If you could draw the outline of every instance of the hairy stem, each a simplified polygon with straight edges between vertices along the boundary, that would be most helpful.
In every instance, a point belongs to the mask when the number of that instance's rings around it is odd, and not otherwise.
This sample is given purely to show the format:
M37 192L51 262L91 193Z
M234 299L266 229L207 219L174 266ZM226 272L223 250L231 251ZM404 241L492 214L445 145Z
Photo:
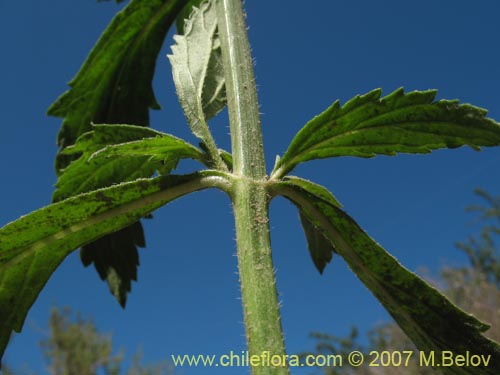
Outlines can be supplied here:
M263 184L246 179L239 179L234 181L233 206L235 216L239 271L246 333L249 355L261 357L267 353L284 358L285 351L275 279L270 246L267 193ZM289 374L287 367L274 367L271 363L261 362L257 365L252 367L252 375L271 374Z
M285 351L270 243L268 206L269 198L265 188L266 177L258 101L243 9L241 0L217 0L217 15L225 73L226 91L227 92L234 166L234 183L232 193L238 252L238 260L247 343L250 356L275 355L283 359ZM289 374L287 366L276 366L261 360L260 364L252 363L252 374Z
M262 180L266 174L259 109L252 62L241 0L217 0L217 11L219 32L221 40L222 55L225 71L226 90L228 101L233 159L234 163L234 173Z

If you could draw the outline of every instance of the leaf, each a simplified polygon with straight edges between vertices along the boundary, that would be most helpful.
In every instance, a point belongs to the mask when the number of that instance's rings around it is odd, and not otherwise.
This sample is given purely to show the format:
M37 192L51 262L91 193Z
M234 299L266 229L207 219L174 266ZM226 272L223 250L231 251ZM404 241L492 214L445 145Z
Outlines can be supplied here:
M222 149L219 149L219 152L221 157L223 161L226 165L228 169L228 171L232 171L233 169L233 161L232 154Z
M109 145L118 142L127 142L147 137L161 136L163 134L145 127L122 125L94 125L93 131L86 133L79 137L75 145L67 147L61 154L79 158L70 164L59 177L53 197L55 202L72 196L134 179L151 177L156 170L162 167L159 162L153 162L146 156L130 156L102 158L98 160L91 159L92 154ZM137 279L137 267L139 263L138 247L145 247L145 240L142 226L140 222L136 222L119 231L99 239L82 247L80 254L84 267L93 263L102 280L106 280L111 291L122 307L125 307L127 294L131 289L131 281Z
M195 147L179 138L166 134L161 134L153 138L145 138L140 140L121 143L117 144L109 145L99 150L91 155L90 160L114 159L112 158L121 159L124 157L148 157L148 161L167 162L173 159L191 158L199 160L203 160L203 153Z
M214 117L225 108L227 101L225 87L225 83L224 68L222 60L222 55L220 41L219 37L217 35L214 39L213 49L208 63L206 76L202 92L202 95L201 99L204 113L207 121Z
M107 145L129 142L139 140L145 138L151 138L163 136L166 134L147 127L131 125L113 124L92 124L89 131L80 136L75 144L68 147L61 152L66 155L79 155L92 149L97 150Z
M56 185L57 189L54 194L55 202L78 194L139 178L151 177L156 170L166 174L175 167L180 159L189 157L202 160L203 155L200 150L180 139L148 128L128 125L93 125L94 130L79 137L75 145L65 149L63 153L67 155L80 155L79 159L72 162L63 172ZM118 232L111 234L83 247L80 253L83 265L87 266L93 263L101 279L107 281L111 292L122 306L125 307L127 294L131 289L131 280L136 280L139 257L137 247L145 247L145 240L142 225L138 221Z
M489 326L461 310L438 291L416 275L405 268L362 230L354 220L338 207L316 194L315 190L286 181L273 183L271 189L272 194L281 195L292 201L312 224L320 228L349 266L365 285L377 298L420 350L427 353L434 351L437 359L443 351L451 351L456 354L464 354L468 351L491 357L489 367L474 367L474 374L483 375L494 375L500 373L500 345L481 335ZM447 374L470 374L470 370L463 367L452 366L439 368Z
M57 201L85 192L138 178L146 178L153 175L159 163L152 163L146 155L127 155L121 158L117 157L111 158L91 158L94 154L110 145L128 143L148 137L162 137L167 135L145 127L126 125L93 125L92 130L79 137L75 145L66 148L62 154L78 158L62 171L56 184L56 189L52 200Z
M19 332L29 309L43 287L60 263L74 250L107 234L122 229L170 201L188 193L210 187L219 186L223 177L218 173L210 170L190 175L182 176L167 175L149 179L141 179L83 194L50 205L24 216L0 229L0 360L12 330Z
M316 197L331 205L335 206L339 208L343 208L341 204L333 195L329 190L322 186L305 179L294 176L287 176L284 180L288 184L293 185L301 189L308 191L313 192Z
M137 269L139 265L139 258L138 247L146 247L144 232L141 223L138 221L124 228L96 240L82 247L80 253L80 258L84 266L87 267L93 264L101 279L107 282L110 292L116 299L121 306L125 308L127 299L127 295L131 290L132 281L137 281Z
M91 123L123 123L149 126L149 108L159 108L153 93L151 82L154 74L155 63L166 33L180 11L188 0L152 0L148 1L134 0L116 15L91 52L75 78L70 83L71 89L62 95L49 109L48 114L65 118L57 142L62 149L73 144L79 136L91 129ZM67 165L63 160L59 160L58 169Z
M322 273L325 267L332 259L333 252L336 252L335 248L329 240L325 236L321 228L314 225L303 212L299 208L299 215L301 222L308 244L308 246L312 260L319 272ZM336 200L330 192L322 186L301 178L293 176L286 176L286 182L306 190L314 191L315 196L325 200L328 203L338 207L342 207L340 203Z
M189 20L190 17L193 11L193 8L199 8L201 3L208 0L189 0L187 4L184 6L182 10L178 15L176 19L176 25L177 33L178 35L182 35L184 34L185 26L186 21Z
M224 164L226 168L225 172L226 171L232 171L233 167L233 161L232 154L222 149L217 149L217 153L221 160ZM214 160L209 157L207 157L204 162L206 166L212 169L217 169L217 164L212 161ZM210 155L210 150L204 142L199 142L198 146L208 155L206 156Z
M299 216L308 244L308 246L312 260L319 272L322 274L327 264L331 261L335 248L329 240L324 235L319 228L317 228L299 209Z
M157 57L169 28L188 0L133 0L115 16L87 58L77 75L70 83L71 89L62 95L48 110L48 114L65 118L58 136L58 144L61 151L73 144L79 136L91 130L91 123L125 123L149 126L149 108L159 109L153 92L152 81ZM87 245L87 250L119 252L118 244L126 244L126 249L132 246L137 253L136 245L141 243L142 230L141 223L133 224L128 230L121 231L119 239L114 233L107 239L103 239L96 243ZM60 152L56 159L56 170L58 174L73 160L73 156ZM129 167L141 171L139 175L146 173L144 164L136 158ZM114 181L101 182L105 187ZM130 258L130 264L134 263L134 254ZM63 196L72 195L68 189ZM58 190L63 190L60 181Z
M380 99L381 89L374 90L364 95L355 97L342 106L338 100L324 112L311 120L301 129L292 141L287 151L275 167L273 174L276 178L282 177L292 170L299 163L314 159L342 156L372 157L378 154L393 155L400 153L427 153L439 148L454 148L467 145L477 150L482 146L500 146L500 124L486 117L487 111L468 104L460 104L455 100L444 100L434 101L436 90L406 92L401 88Z
M118 142L126 142L148 136L156 136L162 133L143 127L137 127L125 125L96 125L91 132L86 133L79 137L75 145L67 147L63 152L64 155L81 156L67 167L59 177L53 197L54 202L79 194L139 178L151 177L159 165L153 163L145 156L133 157L90 159L93 154L111 143ZM93 263L101 279L107 280L110 291L124 308L127 294L131 289L131 280L137 280L137 267L139 263L139 257L137 247L145 247L145 240L141 222L136 222L117 232L99 239L82 247L80 254L82 262L85 267Z
M64 170L56 185L57 189L54 195L55 201L76 194L88 191L118 183L144 177L149 177L157 170L165 174L175 167L180 159L191 158L204 161L204 155L200 150L179 138L146 128L127 125L95 125L94 131L86 133L79 138L76 144L65 149L64 154L80 154L81 156ZM146 134L149 138L138 139Z
M174 36L176 44L172 46L172 54L168 56L172 65L174 81L180 102L193 133L209 146L211 142L211 136L208 128L207 121L223 109L226 103L224 78L224 74L219 39L217 35L217 18L215 6L213 1L201 3L200 8L194 7L189 20L185 24L184 35L178 35Z

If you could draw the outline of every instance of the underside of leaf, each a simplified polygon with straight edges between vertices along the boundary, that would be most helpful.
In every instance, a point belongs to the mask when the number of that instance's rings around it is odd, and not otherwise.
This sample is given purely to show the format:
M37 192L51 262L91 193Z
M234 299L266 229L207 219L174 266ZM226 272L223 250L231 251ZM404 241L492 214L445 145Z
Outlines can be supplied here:
M115 297L124 309L126 303L127 295L131 290L131 281L137 281L137 268L139 265L139 256L137 247L146 247L142 225L137 222L116 232L111 236L105 236L81 248L80 257L83 264L87 267L93 263L101 279L106 281L109 287L110 291ZM133 233L132 242L128 236ZM118 243L112 243L112 241L118 241Z
M149 108L159 108L154 96L151 84L157 57L168 29L188 0L151 0L147 2L139 0L133 0L115 17L101 37L76 76L70 83L71 89L62 95L49 109L48 114L64 118L58 141L61 150L73 144L80 135L90 130L91 123L122 123L149 126ZM58 167L62 169L65 165L63 161Z
M207 0L189 0L187 4L184 6L182 10L178 15L176 19L176 24L177 34L182 36L185 32L186 23L188 22L191 17L192 12L196 9L194 8L200 8L201 3Z
M427 353L434 351L437 357L443 350L462 355L468 351L490 357L489 366L474 367L474 374L483 375L495 375L500 373L500 346L482 335L488 326L470 315L462 311L437 290L416 275L405 268L362 230L353 219L338 207L328 202L322 197L316 195L315 191L297 185L292 182L283 181L274 183L271 189L273 194L283 195L299 207L300 212L315 226L320 229L353 271L365 285L378 299L418 348ZM444 372L451 375L467 375L472 373L467 368L456 366L439 368Z
M310 254L314 264L320 273L322 273L327 264L332 260L333 254L336 252L335 247L329 239L325 235L324 231L309 220L308 216L298 207L300 220L306 237ZM328 203L341 208L342 206L330 192L322 186L301 178L294 176L288 176L286 179L286 183L297 186L309 191L314 191L315 195L323 199Z
M133 141L140 139L145 136L156 136L160 133L144 127L135 127L124 125L99 125L93 127L93 131L84 134L77 140L76 144L63 150L63 155L70 155L78 158L70 163L60 174L53 197L54 201L58 201L79 194L120 183L137 179L151 177L158 168L160 163L154 163L146 156L131 156L100 158L90 158L93 154L112 144ZM145 242L142 224L138 221L116 233L112 233L82 247L80 253L82 262L86 267L93 262L101 278L107 281L110 290L121 306L125 307L127 293L131 291L131 281L137 279L138 255L138 247L145 247Z
M113 185L119 183L133 180L137 178L148 178L156 171L156 165L149 162L149 158L143 155L125 158L90 158L97 152L102 150L111 145L121 144L140 140L144 138L158 137L163 134L145 127L125 125L94 125L89 132L83 134L74 145L68 147L62 151L63 155L70 156L74 160L60 173L53 197L53 201L59 201L78 194Z
M149 125L149 108L159 109L153 92L152 83L157 57L169 28L188 0L132 0L123 10L116 15L91 52L75 78L70 83L71 89L62 95L49 109L48 114L65 118L57 139L61 151L56 158L56 171L58 175L74 160L74 156L63 152L67 147L73 145L79 136L91 130L92 123ZM81 189L72 193L68 189L61 195L64 189L60 178L54 199L62 199L86 191L133 179L130 174L122 179L123 165L127 164L132 169L137 170L136 177L146 177L151 175L147 158L135 158L124 159L118 163L113 163L118 173L107 181L81 180L78 175L75 176ZM123 230L119 237L112 233L108 239L92 245L94 251L107 251L116 255L121 249L115 246L122 243L125 249L135 248L139 233L142 233L142 225L138 222L127 230ZM133 253L129 258L129 265L135 264ZM105 244L112 244L111 248L104 247ZM67 180L71 180L68 171ZM130 281L122 280L126 284Z
M307 240L308 246L312 260L319 272L322 273L327 264L332 260L333 254L335 252L335 248L329 240L325 236L320 229L313 224L308 218L308 217L299 210L300 220Z
M224 77L224 71L222 61L219 38L217 34L217 19L214 1L207 1L200 4L199 8L194 7L189 19L184 23L183 35L178 35L174 37L176 44L172 46L172 54L168 56L171 62L174 80L179 100L193 132L198 137L211 149L212 140L207 122L225 107L226 103Z
M144 127L128 125L93 125L91 132L87 132L77 139L76 144L65 149L62 154L78 157L61 174L56 185L57 189L54 194L54 200L58 201L82 193L137 179L151 177L156 171L167 175L177 164L180 159L187 158L204 159L201 151L181 139ZM85 267L93 263L101 278L107 281L111 292L122 306L125 307L127 294L131 289L131 280L137 280L137 268L139 264L138 247L145 247L143 228L139 221L127 227L104 237L94 242L82 247L80 256Z
M477 150L482 146L500 146L500 124L486 117L487 111L468 104L461 104L456 100L443 100L435 101L436 90L405 92L402 88L381 99L381 90L377 89L364 95L357 96L341 106L338 100L330 108L307 123L296 135L286 152L276 165L272 176L276 178L283 177L299 163L314 159L343 156L372 157L378 155L395 155L399 153L427 153L439 148L454 148L467 145Z
M52 274L65 257L77 248L93 242L107 234L118 232L170 201L191 192L210 187L223 187L226 180L219 172L205 171L185 176L162 176L150 179L142 179L75 196L28 214L0 229L0 360L12 330L20 331L27 313L41 290ZM106 276L113 277L120 271L120 264ZM128 267L127 272L134 272Z

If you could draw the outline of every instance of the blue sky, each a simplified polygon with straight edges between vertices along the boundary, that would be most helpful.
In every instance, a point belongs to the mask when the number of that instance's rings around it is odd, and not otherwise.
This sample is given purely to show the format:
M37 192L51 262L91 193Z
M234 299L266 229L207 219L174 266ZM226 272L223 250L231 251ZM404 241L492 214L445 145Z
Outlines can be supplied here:
M282 154L297 130L338 98L343 102L358 94L381 86L386 94L403 85L407 90L438 88L438 98L456 99L489 109L489 116L500 120L500 53L498 47L500 3L490 0L475 3L453 0L408 2L390 0L382 2L316 0L313 7L302 1L247 1L249 33L254 55L268 167L270 171L276 154ZM113 299L93 268L81 267L77 251L70 255L50 280L29 313L22 333L14 338L3 359L17 368L26 362L31 369L43 374L44 363L37 342L43 338L51 305L68 306L92 316L100 330L113 333L116 348L123 347L130 356L140 344L146 361L162 360L173 354L221 354L245 349L235 250L233 219L229 200L217 191L206 191L178 200L159 210L153 220L144 220L148 247L140 252L141 266L125 311ZM1 91L2 135L0 139L0 167L3 175L0 186L0 226L49 203L55 180L53 162L60 119L45 117L46 108L63 92L102 31L119 7L111 2L47 0L0 1ZM497 196L500 192L500 149L486 149L481 152L464 149L438 151L428 155L404 155L366 159L346 158L315 161L299 166L294 173L326 185L365 230L412 271L424 266L435 273L441 266L465 264L466 258L453 245L479 230L464 212L465 206L479 202L472 190L478 186ZM281 198L271 204L272 243L288 353L312 349L314 343L307 335L313 330L345 335L353 324L365 331L389 316L337 256L320 277L310 259L295 208ZM163 110L152 112L152 127L196 142L189 131L175 96L167 54L173 41L170 34L160 55L154 87ZM213 124L214 133L221 147L229 149L228 124L225 111ZM182 368L180 374L220 374L221 368ZM224 373L249 373L248 369L232 369ZM190 170L195 166L187 163L180 170Z

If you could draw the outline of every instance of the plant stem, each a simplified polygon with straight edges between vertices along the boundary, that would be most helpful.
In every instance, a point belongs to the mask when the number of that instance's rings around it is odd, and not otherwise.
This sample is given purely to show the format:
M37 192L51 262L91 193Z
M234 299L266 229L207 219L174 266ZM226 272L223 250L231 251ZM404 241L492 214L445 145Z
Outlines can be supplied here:
M241 290L248 349L250 356L275 355L284 360L285 351L270 243L268 206L270 199L265 187L266 181L265 164L258 101L243 9L241 0L217 0L217 9L218 23L225 74L226 90L228 101L234 169L234 183L231 196L234 210ZM253 375L268 374L289 374L287 366L274 367L262 360L258 366L252 365Z
M283 360L285 352L273 264L272 261L269 230L268 209L269 197L263 184L249 179L235 179L232 197L235 219L238 262L245 326L249 356L276 355ZM289 374L287 367L270 367L270 363L260 362L259 366L252 366L252 375L271 374Z
M248 41L246 26L241 0L217 0L217 11L219 32L221 40L222 56L225 69L225 79L229 113L234 170L235 174L263 180L266 174L259 109L253 69L253 64Z

